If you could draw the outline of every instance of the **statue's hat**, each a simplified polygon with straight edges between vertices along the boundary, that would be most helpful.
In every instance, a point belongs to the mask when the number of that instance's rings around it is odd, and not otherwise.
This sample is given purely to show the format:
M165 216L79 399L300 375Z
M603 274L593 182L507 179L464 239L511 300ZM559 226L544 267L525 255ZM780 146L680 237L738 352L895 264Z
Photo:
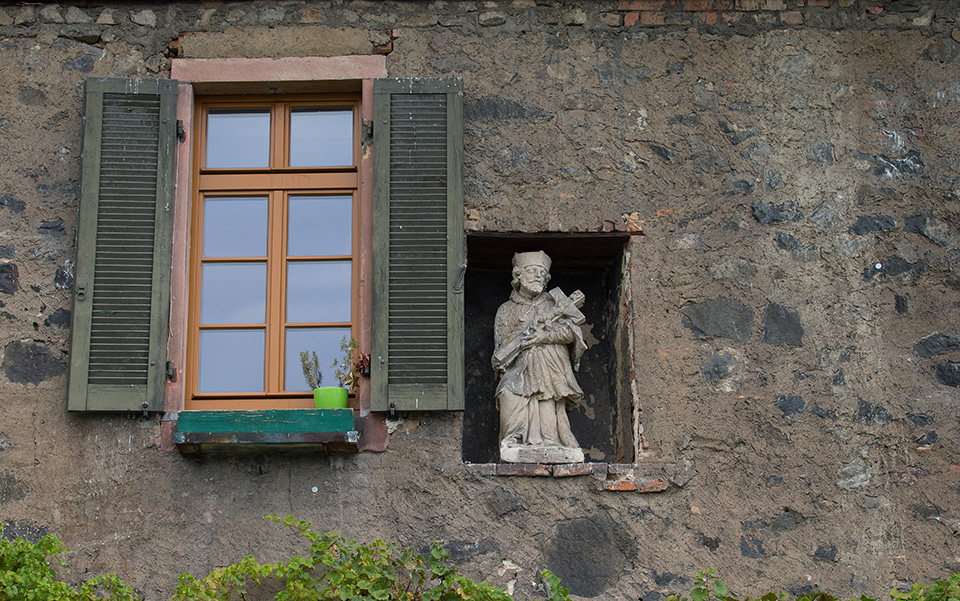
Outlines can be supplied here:
M548 255L542 251L515 253L513 259L513 266L521 269L530 265L539 265L543 267L548 271L550 270L552 261Z

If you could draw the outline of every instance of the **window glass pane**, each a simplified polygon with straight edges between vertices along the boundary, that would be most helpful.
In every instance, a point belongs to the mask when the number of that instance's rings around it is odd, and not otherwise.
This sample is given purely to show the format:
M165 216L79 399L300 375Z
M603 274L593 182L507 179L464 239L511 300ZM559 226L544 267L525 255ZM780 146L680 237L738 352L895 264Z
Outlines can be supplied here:
M267 248L268 197L206 197L204 201L203 236L203 257L265 257Z
M265 340L264 329L254 330L208 330L200 332L199 371L199 393L221 392L262 392L264 388L264 372Z
M292 108L290 120L290 167L316 167L353 165L353 109Z
M351 196L291 196L289 200L288 227L288 256L315 256L348 255L352 254L352 216L353 202Z
M288 391L303 391L308 390L308 385L303 373L300 361L300 351L310 352L317 351L319 364L323 374L322 386L337 386L333 362L340 359L340 343L345 335L350 340L350 328L286 328L285 357L285 382L284 389Z
M205 168L269 168L270 134L270 109L210 109L207 115L207 131Z
M257 263L207 263L202 266L201 305L201 324L265 324L266 288L266 263Z
M302 262L289 262L287 268L287 306L286 323L349 322L351 317L351 261L304 261Z

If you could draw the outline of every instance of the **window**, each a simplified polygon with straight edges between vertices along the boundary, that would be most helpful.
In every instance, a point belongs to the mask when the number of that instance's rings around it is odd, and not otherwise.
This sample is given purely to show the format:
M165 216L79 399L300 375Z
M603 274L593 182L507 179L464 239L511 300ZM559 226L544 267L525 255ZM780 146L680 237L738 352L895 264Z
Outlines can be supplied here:
M327 385L336 386L331 365L339 353L341 339L353 337L358 319L359 147L359 98L352 96L295 96L280 100L264 97L203 98L196 102L194 148L195 171L190 274L186 409L312 408L312 399L300 367L300 351L317 352Z
M179 411L228 405L233 408L300 406L307 396L293 376L299 376L298 351L316 335L338 342L348 331L372 357L371 379L361 381L357 429L362 431L367 410L460 409L463 405L463 307L462 92L459 80L387 79L384 56L353 56L270 59L174 59L171 80L88 79L85 89L85 125L68 408L73 411L166 411L165 436ZM311 122L350 123L350 151L329 143ZM303 224L344 231L333 223L349 221L350 240L330 234L300 236ZM263 348L263 370L236 370L234 360L251 362L247 347ZM337 292L320 292L316 282L325 277ZM318 147L339 148L333 156L314 153ZM430 328L430 340L417 335L418 324ZM326 294L337 302L314 302L314 294Z

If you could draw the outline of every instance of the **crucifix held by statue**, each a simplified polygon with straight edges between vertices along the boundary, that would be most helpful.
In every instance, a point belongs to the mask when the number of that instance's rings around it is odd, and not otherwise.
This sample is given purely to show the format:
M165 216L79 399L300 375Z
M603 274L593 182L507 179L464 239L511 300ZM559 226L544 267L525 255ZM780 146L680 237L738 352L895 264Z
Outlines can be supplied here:
M495 319L495 345L492 363L500 378L496 393L496 399L500 414L500 459L505 462L538 463L578 463L584 461L584 454L571 430L568 413L584 396L574 374L586 348L581 327L586 320L580 310L585 296L578 290L567 296L558 288L546 291L552 259L542 251L515 253L513 258L512 291L509 300L500 306Z

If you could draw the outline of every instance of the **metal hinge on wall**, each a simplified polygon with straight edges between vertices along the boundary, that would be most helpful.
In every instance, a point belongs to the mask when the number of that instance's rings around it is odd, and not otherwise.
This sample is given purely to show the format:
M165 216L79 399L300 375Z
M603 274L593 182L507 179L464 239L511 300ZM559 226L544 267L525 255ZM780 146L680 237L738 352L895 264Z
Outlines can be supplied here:
M373 135L374 123L371 119L362 123L361 138L361 144L364 146L369 146L373 141Z
M186 140L186 130L185 132L184 124L182 120L177 120L176 123L177 134L177 138L180 143L184 143Z

